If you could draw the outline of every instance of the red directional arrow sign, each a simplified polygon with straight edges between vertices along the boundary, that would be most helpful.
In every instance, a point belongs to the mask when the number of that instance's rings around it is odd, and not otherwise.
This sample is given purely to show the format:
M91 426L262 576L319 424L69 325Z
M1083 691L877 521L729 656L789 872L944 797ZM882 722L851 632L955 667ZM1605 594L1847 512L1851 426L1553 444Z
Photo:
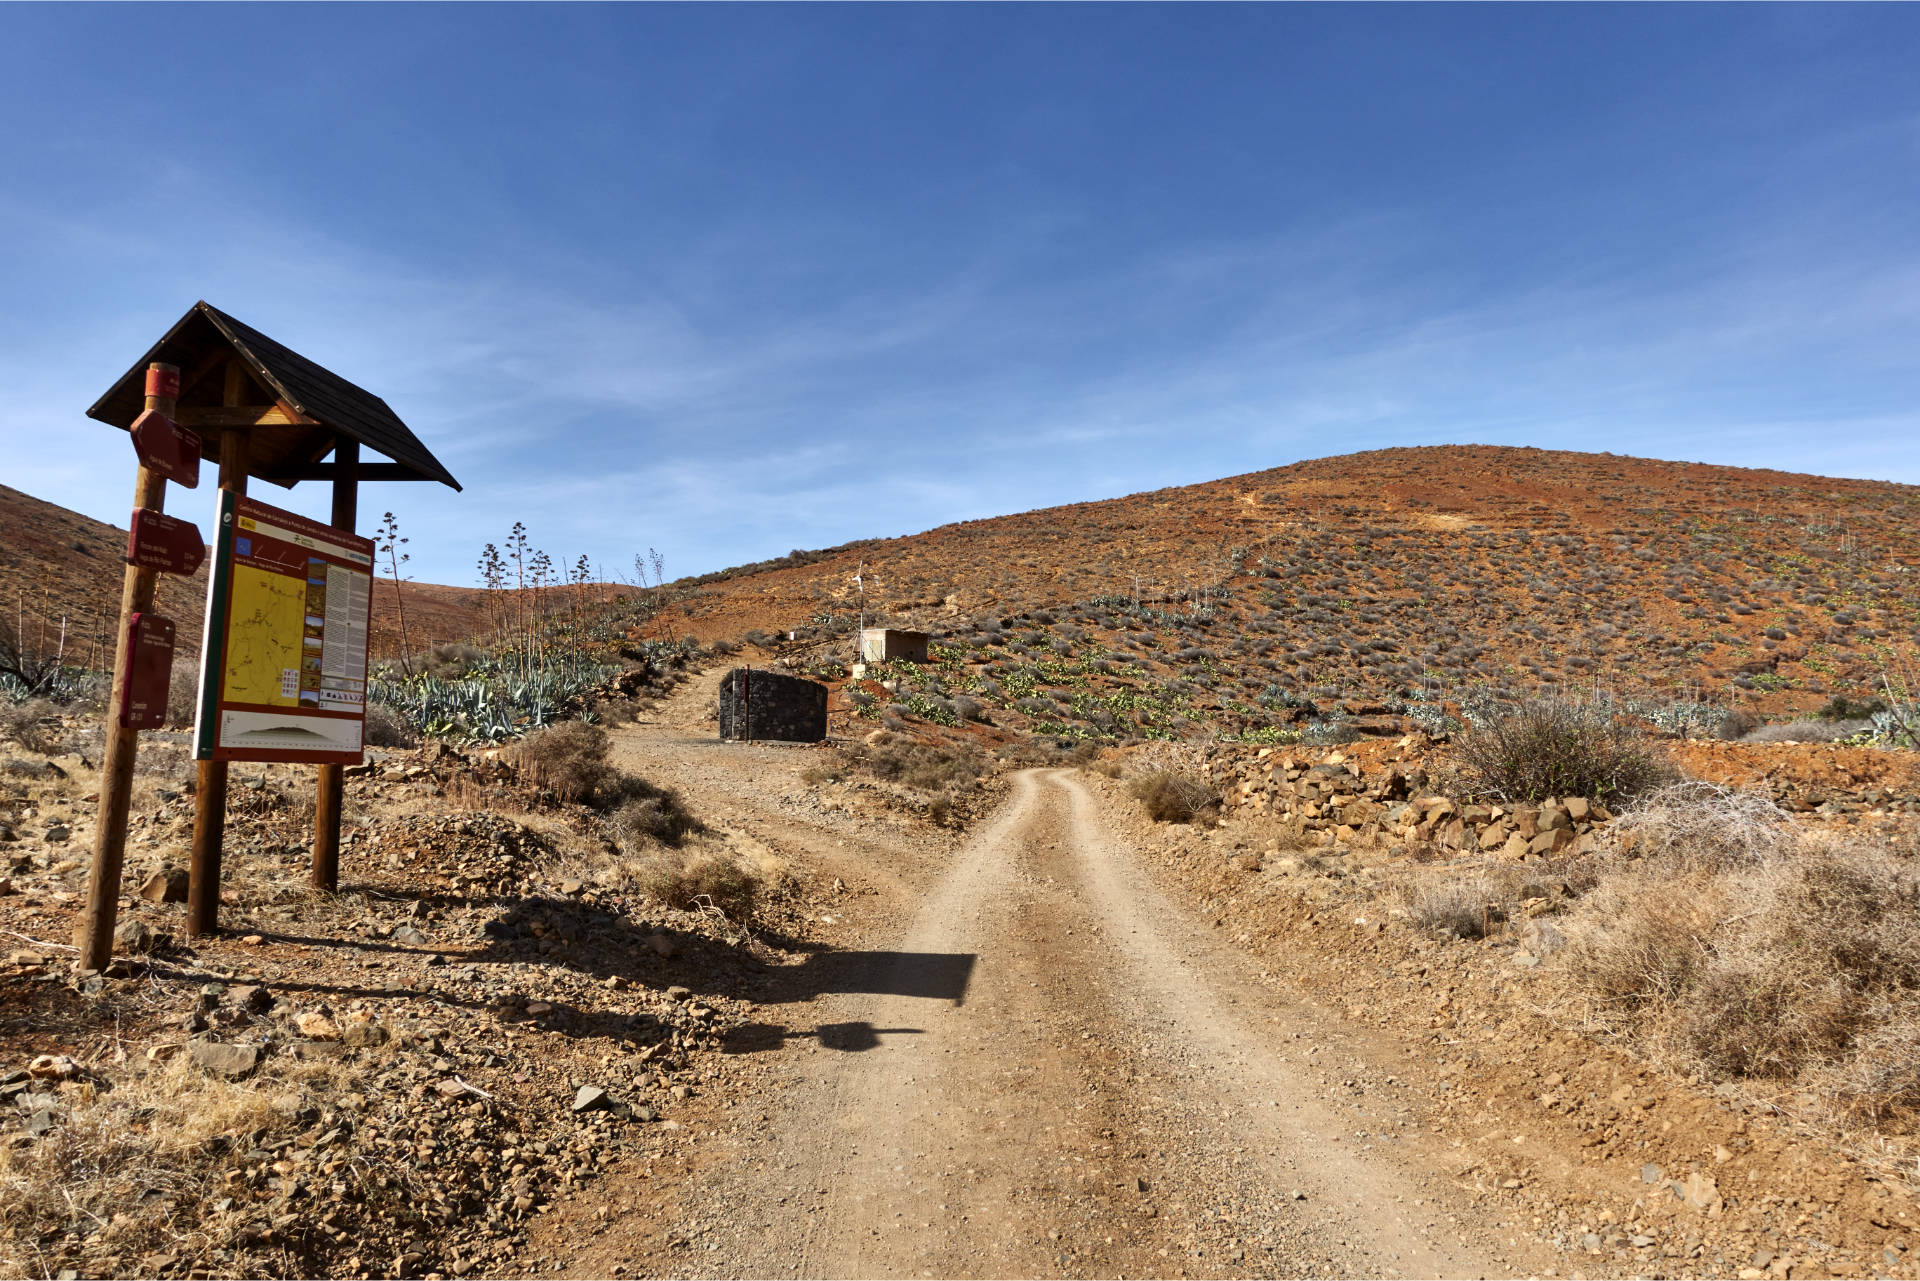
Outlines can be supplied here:
M146 410L132 423L131 434L135 450L142 466L186 488L197 488L202 446L201 438L157 410Z
M139 507L132 515L128 550L125 559L128 564L174 574L191 575L197 571L205 557L205 547L196 524Z

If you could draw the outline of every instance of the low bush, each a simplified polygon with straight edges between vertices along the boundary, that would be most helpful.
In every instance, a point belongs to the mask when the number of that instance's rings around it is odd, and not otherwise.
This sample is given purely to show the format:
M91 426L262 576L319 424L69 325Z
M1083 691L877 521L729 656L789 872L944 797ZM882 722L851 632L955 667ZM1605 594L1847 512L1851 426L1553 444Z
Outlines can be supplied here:
M613 833L623 844L638 845L650 840L675 847L700 826L675 790L658 786L619 770L607 758L610 742L602 727L572 720L544 729L519 742L513 753L527 782L550 790L563 802L580 802L608 814Z
M875 777L919 790L934 791L972 782L991 768L988 759L970 744L953 745L894 739L877 746L867 760L867 767Z
M57 736L51 727L41 724L43 720L57 716L58 710L53 704L43 699L33 699L22 703L10 704L0 703L0 735L9 738L30 752L49 754L53 752L57 742Z
M1493 900L1496 890L1484 877L1472 875L1436 876L1413 883L1405 891L1405 902L1409 917L1418 925L1433 932L1465 938L1481 938L1486 932L1489 905Z
M1920 863L1913 851L1797 828L1762 798L1698 786L1663 790L1622 817L1622 853L1604 861L1595 883L1566 924L1565 981L1644 1050L1718 1081L1769 1081L1816 1093L1845 1118L1870 1123L1920 1114Z
M436 645L409 660L404 667L414 675L423 675L434 679L453 680L465 678L486 665L486 656L480 649L468 644L455 642Z
M1888 705L1885 700L1877 697L1861 700L1848 698L1844 695L1835 694L1816 714L1819 719L1831 721L1871 721L1875 715L1888 710Z
M1675 775L1644 735L1600 709L1567 701L1546 699L1523 702L1487 719L1461 739L1457 753L1466 782L1477 790L1514 803L1536 802L1549 797L1586 797L1616 805L1671 781Z
M750 921L761 889L759 877L750 869L722 854L706 851L685 857L662 857L641 870L637 880L643 893L672 908L688 911L712 908L738 924Z
M670 846L679 846L699 826L676 791L656 787L628 776L625 789L629 796L610 816L609 823L623 847L630 848L649 840Z
M1744 743L1759 744L1794 741L1814 743L1839 741L1873 729L1873 721L1865 719L1831 720L1825 719L1807 719L1795 721L1770 723L1754 729L1739 740Z
M370 702L365 708L364 741L366 746L391 748L409 748L418 744L419 736L413 727L384 703Z
M199 660L197 654L176 654L171 668L167 704L167 724L171 729L190 728L196 720L198 709Z
M623 776L607 759L610 743L604 728L578 721L567 721L530 734L513 749L514 758L527 782L549 789L563 802L579 801L604 810L624 799Z
M1137 777L1129 787L1130 793L1142 802L1151 818L1157 822L1191 823L1218 813L1222 799L1210 785L1190 774L1168 770L1160 770Z

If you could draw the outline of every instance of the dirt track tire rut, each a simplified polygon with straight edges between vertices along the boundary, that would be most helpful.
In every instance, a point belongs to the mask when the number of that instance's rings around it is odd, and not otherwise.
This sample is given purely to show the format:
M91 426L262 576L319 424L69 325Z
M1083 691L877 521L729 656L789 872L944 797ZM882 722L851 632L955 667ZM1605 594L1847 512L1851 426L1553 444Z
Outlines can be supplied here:
M727 1224L698 1255L628 1265L702 1275L911 1276L1501 1275L1535 1268L1473 1217L1456 1189L1392 1130L1391 1107L1330 1100L1315 1069L1311 1016L1244 976L1245 966L1149 884L1127 847L1105 835L1094 799L1067 770L1020 774L1005 806L957 851L893 947L852 959L835 991L786 1012L813 1031L783 1040L784 1088L767 1099L767 1127L734 1135L735 1151L714 1152L686 1202Z

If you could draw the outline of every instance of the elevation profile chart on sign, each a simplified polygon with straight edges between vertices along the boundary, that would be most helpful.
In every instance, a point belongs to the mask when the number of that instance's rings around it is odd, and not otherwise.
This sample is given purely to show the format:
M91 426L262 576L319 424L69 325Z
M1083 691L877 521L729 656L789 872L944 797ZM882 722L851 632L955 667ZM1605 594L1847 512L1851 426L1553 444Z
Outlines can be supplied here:
M195 754L198 759L354 763L361 759L367 679L373 542L227 491L221 491L202 663Z

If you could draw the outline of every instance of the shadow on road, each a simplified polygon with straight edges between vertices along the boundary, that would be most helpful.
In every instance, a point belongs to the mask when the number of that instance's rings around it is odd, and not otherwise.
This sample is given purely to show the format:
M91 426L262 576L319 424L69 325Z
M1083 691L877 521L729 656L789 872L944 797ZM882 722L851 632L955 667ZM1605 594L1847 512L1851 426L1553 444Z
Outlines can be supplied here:
M730 1054L749 1054L779 1049L790 1039L817 1038L823 1048L846 1052L863 1052L880 1047L880 1037L888 1035L922 1034L924 1030L917 1028L876 1028L864 1021L822 1024L811 1031L785 1028L772 1024L750 1023L730 1029L722 1040L723 1051Z
M809 996L832 993L900 996L949 1001L962 1006L977 957L973 954L918 953L890 951L822 951L811 954L800 966L788 968L783 975Z

